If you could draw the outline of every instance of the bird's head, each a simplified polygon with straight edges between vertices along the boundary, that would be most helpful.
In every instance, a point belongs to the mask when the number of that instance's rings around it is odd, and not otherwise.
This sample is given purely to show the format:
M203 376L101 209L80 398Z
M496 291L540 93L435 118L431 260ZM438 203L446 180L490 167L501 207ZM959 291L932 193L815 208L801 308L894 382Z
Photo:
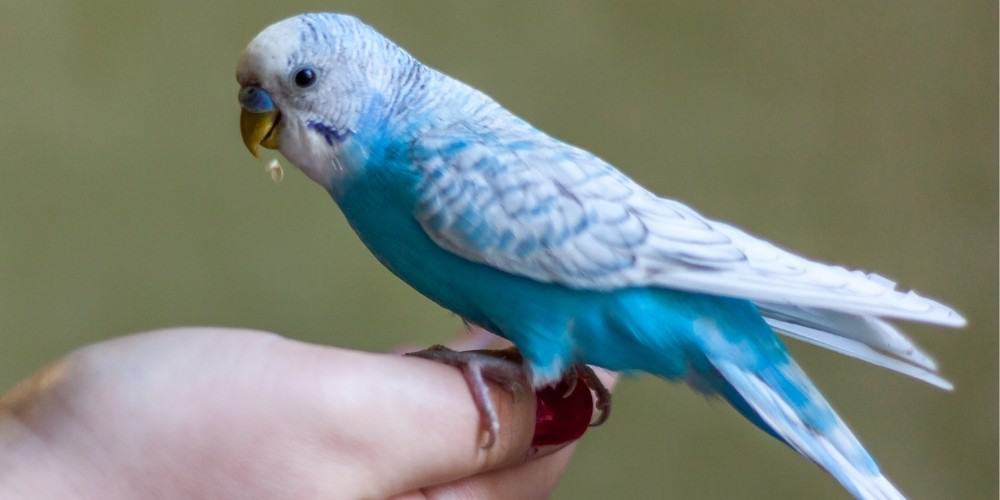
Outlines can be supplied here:
M328 186L337 168L338 155L342 146L367 125L375 125L386 113L385 104L392 96L394 79L408 66L414 64L406 52L354 17L336 14L304 14L281 21L266 28L250 42L239 60L236 76L240 86L239 97L241 108L240 128L244 143L254 156L259 156L259 147L277 149L294 164L319 183Z

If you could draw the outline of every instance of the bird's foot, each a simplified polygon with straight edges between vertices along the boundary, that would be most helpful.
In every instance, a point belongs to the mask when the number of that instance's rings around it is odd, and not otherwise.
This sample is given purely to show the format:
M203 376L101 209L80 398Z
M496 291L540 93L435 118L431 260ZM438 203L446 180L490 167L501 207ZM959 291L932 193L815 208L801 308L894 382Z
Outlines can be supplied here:
M486 449L492 447L500 430L499 416L490 396L490 389L486 382L487 378L516 395L516 389L528 386L528 379L522 365L521 355L516 349L455 351L442 345L435 345L423 350L405 354L457 367L461 370L468 384L476 405L486 426L487 437L481 448Z
M553 386L536 389L536 427L533 442L534 446L561 444L577 439L585 432L587 427L600 425L606 421L610 413L610 392L590 367L580 364L567 371L563 378ZM406 354L458 367L462 371L482 417L487 436L482 448L491 448L495 442L500 429L499 417L490 395L490 389L486 381L492 381L516 395L516 390L529 386L527 374L523 367L523 359L517 349L455 351L444 346L436 345L427 349ZM592 421L595 405L599 413L597 419Z

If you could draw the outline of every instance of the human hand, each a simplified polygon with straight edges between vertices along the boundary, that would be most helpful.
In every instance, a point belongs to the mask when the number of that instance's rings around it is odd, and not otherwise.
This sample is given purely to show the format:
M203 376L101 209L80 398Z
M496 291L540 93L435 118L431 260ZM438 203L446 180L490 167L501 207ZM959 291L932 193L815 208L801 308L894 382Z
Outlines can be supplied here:
M4 498L97 498L110 500L132 498L230 498L253 499L352 498L544 498L550 494L571 457L573 445L530 453L535 417L535 398L529 393L515 395L501 389L491 391L501 419L501 431L493 448L480 448L480 417L461 373L450 367L407 357L359 352L303 343L262 332L215 328L184 328L133 335L84 347L49 365L0 398L0 495Z

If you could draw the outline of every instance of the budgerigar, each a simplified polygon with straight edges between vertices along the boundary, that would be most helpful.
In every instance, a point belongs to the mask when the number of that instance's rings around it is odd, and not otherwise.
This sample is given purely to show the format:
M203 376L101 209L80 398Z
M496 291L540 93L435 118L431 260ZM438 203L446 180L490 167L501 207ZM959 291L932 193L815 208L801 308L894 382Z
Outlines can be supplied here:
M776 332L888 368L949 390L951 385L937 374L935 362L883 318L918 321L952 327L962 326L965 320L952 309L911 292L899 292L888 278L809 261L724 223L705 218L683 204L653 194L598 157L537 130L482 93L425 65L357 18L338 14L307 14L286 19L265 29L251 41L237 64L243 139L255 156L259 146L275 149L330 193L359 237L381 263L417 290L466 321L509 339L518 347L536 388L552 383L577 364L586 363L614 370L647 372L725 399L751 422L825 469L857 498L903 498L787 352Z

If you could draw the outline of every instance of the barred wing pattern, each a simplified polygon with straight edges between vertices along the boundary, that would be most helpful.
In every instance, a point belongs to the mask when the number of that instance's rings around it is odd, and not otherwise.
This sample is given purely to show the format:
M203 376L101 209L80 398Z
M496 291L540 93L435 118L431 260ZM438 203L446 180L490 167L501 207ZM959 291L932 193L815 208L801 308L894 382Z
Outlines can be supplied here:
M961 327L965 319L946 306L913 293L897 291L893 282L879 276L814 262L788 252L729 225L707 219L681 203L656 196L592 154L549 137L517 118L487 128L504 132L486 135L481 124L426 132L412 145L411 160L422 172L416 217L427 234L440 246L463 257L518 275L579 289L610 290L626 287L663 287L753 300L777 331L902 372L945 388L948 382L935 383L935 363L902 334L877 317L893 318ZM907 369L876 361L868 351L888 354ZM842 338L836 347L823 334Z

